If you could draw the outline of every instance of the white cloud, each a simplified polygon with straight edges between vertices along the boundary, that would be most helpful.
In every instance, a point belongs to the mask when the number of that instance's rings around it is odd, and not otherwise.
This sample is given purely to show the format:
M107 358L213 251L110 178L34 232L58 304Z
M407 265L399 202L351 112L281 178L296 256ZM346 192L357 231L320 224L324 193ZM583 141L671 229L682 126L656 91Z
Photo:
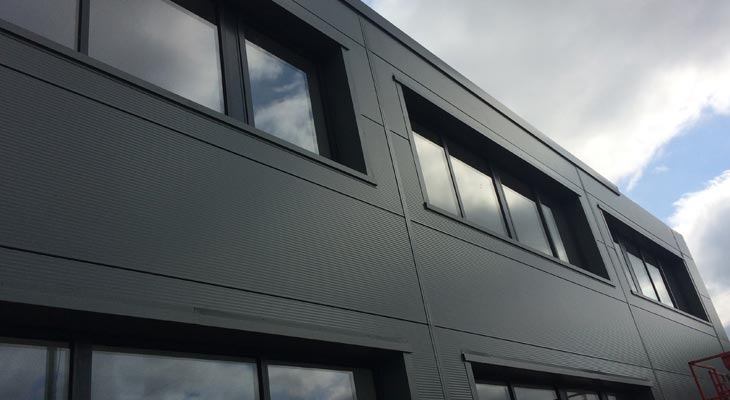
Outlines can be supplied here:
M704 279L722 321L727 330L730 330L730 277L727 250L730 243L730 179L730 169L707 183L706 187L699 191L686 194L675 203L675 211L669 220L671 225L684 236Z
M730 113L730 23L730 2L688 2L684 0L608 1L571 0L560 2L546 2L539 0L502 1L466 0L447 2L439 0L421 0L417 8L407 0L374 0L372 7L494 96L610 179L632 187L638 182L644 169L660 148L697 120L702 113Z

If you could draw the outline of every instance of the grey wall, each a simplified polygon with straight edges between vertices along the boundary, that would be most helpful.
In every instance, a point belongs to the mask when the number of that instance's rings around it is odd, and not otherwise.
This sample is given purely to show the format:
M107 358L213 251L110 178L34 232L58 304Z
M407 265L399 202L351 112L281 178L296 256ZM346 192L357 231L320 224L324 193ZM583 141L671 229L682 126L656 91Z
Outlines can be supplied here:
M688 399L694 394L686 361L730 349L730 345L682 238L578 162L427 53L404 45L411 42L358 3L329 0L279 0L281 5L349 48L347 54L367 163L375 185L257 136L243 124L157 90L101 64L4 23L0 27L0 300L6 301L183 322L384 347L405 345L411 352L409 371L416 397L423 399L471 399L464 352L609 373L653 381L655 398ZM397 92L397 80L580 195L610 280L598 279L423 208L423 198ZM605 209L685 261L713 322L707 323L632 295L620 269L603 213Z

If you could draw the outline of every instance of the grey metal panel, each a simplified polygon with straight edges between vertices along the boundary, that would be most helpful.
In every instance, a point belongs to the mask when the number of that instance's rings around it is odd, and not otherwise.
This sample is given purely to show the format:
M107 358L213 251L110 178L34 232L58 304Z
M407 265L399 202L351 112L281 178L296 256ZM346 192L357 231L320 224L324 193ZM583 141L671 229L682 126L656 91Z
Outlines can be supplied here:
M571 268L537 252L528 250L524 247L514 243L506 241L424 207L424 201L415 167L415 163L409 143L404 139L396 135L391 135L406 197L412 219L419 224L433 228L460 239L513 259L563 278L612 296L624 297L621 291L603 279L598 279L587 275L577 267Z
M4 131L0 139L0 244L97 262L265 292L417 321L425 319L403 217L341 194L50 85L3 68L0 72L0 118Z
M684 374L689 374L687 363L692 360L713 355L722 351L717 337L691 328L636 307L632 307L636 318L637 324L652 363L655 369Z
M493 131L514 146L555 171L576 185L580 185L578 176L575 166L561 156L484 102L438 71L419 57L408 51L401 45L385 34L378 28L369 23L365 23L364 28L368 48L401 71L405 75L420 83L461 111Z
M566 351L638 365L648 365L626 304L620 301L540 271L417 224L414 228L414 245L425 293L435 325Z
M700 399L700 395L692 377L687 375L683 375L662 371L657 371L656 373L659 384L666 400L681 400Z
M366 51L364 48L357 46L347 51L347 57L346 62L348 62L349 69L352 73L350 78L355 84L355 88L359 107L361 114L377 122L382 123L373 77L370 70Z
M711 323L698 318L671 307L665 306L660 303L632 293L628 295L629 303L633 306L640 308L645 311L683 325L712 336L716 335L714 327Z
M378 56L370 51L370 60L373 74L375 78L378 89L378 99L382 107L385 125L392 131L405 138L409 138L405 122L405 119L395 82L393 78L395 70L391 65L387 63Z
M683 236L678 232L673 230L673 233L679 247L683 255L687 258L692 258L690 250Z
M721 339L720 341L723 349L723 351L727 352L730 351L730 342L729 340Z
M624 195L619 196L610 191L596 180L584 172L580 171L582 181L587 192L599 199L603 206L609 208L618 217L623 217L628 223L634 229L661 241L663 246L673 249L675 253L679 252L677 242L672 231L667 225L632 201Z
M439 349L442 366L448 398L456 400L471 400L472 397L466 372L467 366L464 361L462 354L466 352L523 361L530 363L567 367L577 369L631 377L653 381L653 374L651 370L644 367L620 363L558 351L541 347L527 345L510 340L503 340L440 328L435 329L436 334L435 339ZM480 377L485 380L490 377Z
M364 43L362 32L359 22L359 15L342 2L335 0L292 0L304 8L345 34L360 44ZM276 0L278 2L283 3L287 0Z
M376 187L354 179L349 175L311 160L291 151L284 151L279 147L248 133L244 124L222 115L215 118L203 113L190 112L182 98L179 103L152 95L147 91L118 79L111 79L107 74L93 69L81 63L14 39L0 32L0 65L5 65L70 90L169 128L290 173L395 212L400 212L400 205L383 129L366 119L359 119L359 126L363 133L366 161L373 176L378 185ZM87 57L78 56L94 65L102 65Z
M41 305L222 327L235 329L366 345L370 342L406 344L412 352L414 378L419 399L442 399L432 346L427 327L424 325L287 299L129 271L0 248L0 299Z
M715 329L716 334L721 341L729 341L727 333L718 314L714 305L709 297L702 295L700 297L710 319Z

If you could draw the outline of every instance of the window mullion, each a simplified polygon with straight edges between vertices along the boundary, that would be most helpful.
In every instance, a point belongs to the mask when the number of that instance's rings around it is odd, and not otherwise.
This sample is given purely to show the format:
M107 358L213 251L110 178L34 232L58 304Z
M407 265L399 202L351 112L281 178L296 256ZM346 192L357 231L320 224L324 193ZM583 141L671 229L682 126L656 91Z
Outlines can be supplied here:
M92 356L91 345L85 342L74 341L71 346L70 369L70 375L71 379L70 388L70 400L91 400L91 384Z
M90 4L91 0L79 0L78 5L78 18L77 49L80 53L88 55L89 53L89 43L90 9Z
M518 240L515 227L509 209L503 189L502 184L501 178L494 168L490 164L490 169L497 196L501 209L509 237Z
M222 2L218 2L216 9L219 29L220 53L223 78L223 84L226 114L242 121L246 121L246 112L243 85L241 58L239 52L240 48L239 43L237 18L233 16L236 14L232 12Z
M446 141L443 136L439 136L440 141L445 153L446 159L447 164L452 183L455 193L460 213L462 217L466 218L465 211L461 198L460 192L459 192L455 174L453 168L450 155Z
M254 112L253 107L251 83L246 50L246 37L245 26L242 21L239 20L237 24L238 28L238 52L240 56L241 73L243 92L243 97L245 116L245 121L250 125L254 126Z
M515 393L514 388L512 383L508 383L508 388L510 396L512 400L516 400L517 398Z
M620 241L614 242L619 245L618 252L620 257L622 257L629 273L630 277L634 282L634 286L636 287L636 292L640 291L640 287L638 279L635 275L632 264L628 258L625 247Z
M258 379L259 389L258 400L270 400L271 396L270 391L268 371L268 360L264 358L257 359L258 373Z

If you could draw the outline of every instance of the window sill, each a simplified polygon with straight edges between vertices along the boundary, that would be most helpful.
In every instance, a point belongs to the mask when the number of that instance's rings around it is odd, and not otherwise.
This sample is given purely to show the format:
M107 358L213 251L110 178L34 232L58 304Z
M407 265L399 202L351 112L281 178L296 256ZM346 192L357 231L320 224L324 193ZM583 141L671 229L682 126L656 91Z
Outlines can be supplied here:
M670 311L674 312L691 319L708 326L712 327L713 325L708 321L677 308L669 306L633 290L631 290L632 295L636 297L647 301L651 303L662 307Z
M248 135L283 148L300 156L304 157L373 186L378 186L371 172L364 173L351 168L325 157L294 145L231 116L215 111L197 103L123 71L95 59L74 49L72 49L6 21L0 19L0 34L9 33L11 37L40 48L62 58L68 59L96 73L100 73L130 86L148 95L155 96L175 106L183 108L196 113ZM367 154L364 147L362 153Z
M541 252L530 247L513 239L500 234L494 231L472 222L460 216L426 202L424 202L424 208L442 215L448 218L477 230L499 240L517 247L532 254L567 268L612 287L616 286L611 280L586 270L582 268Z

